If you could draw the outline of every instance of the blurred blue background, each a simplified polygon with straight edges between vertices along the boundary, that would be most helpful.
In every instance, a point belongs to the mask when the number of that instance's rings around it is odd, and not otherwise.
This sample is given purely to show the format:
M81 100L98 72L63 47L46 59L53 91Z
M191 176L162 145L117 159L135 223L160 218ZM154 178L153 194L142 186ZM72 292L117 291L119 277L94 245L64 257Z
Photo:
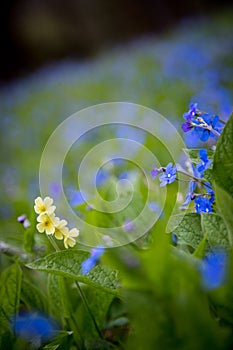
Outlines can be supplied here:
M24 212L29 215L32 207L33 200L38 194L38 171L41 154L48 138L58 124L71 114L85 107L104 102L119 101L127 101L147 106L156 110L172 121L179 131L183 121L182 116L187 109L190 102L197 102L200 108L206 111L220 114L223 119L227 119L232 111L233 83L233 63L232 59L233 47L233 11L227 1L221 1L221 7L217 1L167 2L111 1L37 1L15 1L7 3L2 12L1 31L2 40L0 105L1 109L1 181L0 214L2 222L0 236L15 237L16 225L16 218ZM195 146L187 135L185 140L189 146Z

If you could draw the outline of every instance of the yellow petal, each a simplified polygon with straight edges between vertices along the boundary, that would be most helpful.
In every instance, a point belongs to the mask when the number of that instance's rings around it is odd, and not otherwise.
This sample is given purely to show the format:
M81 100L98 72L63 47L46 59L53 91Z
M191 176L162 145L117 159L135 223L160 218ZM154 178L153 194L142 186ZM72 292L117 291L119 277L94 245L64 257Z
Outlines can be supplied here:
M40 223L36 225L37 229L40 233L43 233L45 229L44 224L42 223Z
M49 235L54 234L55 230L55 228L52 224L48 226L47 226L45 230L47 235Z
M69 232L69 236L72 237L78 237L79 235L79 230L75 228L71 229Z
M74 247L76 243L76 242L73 238L69 238L69 243L68 243L70 247Z
M61 231L57 230L56 229L54 235L56 239L61 240L63 239L63 235Z
M53 202L53 199L49 197L45 197L44 202L44 203L47 208L51 206Z
M42 205L43 205L43 201L41 197L37 197L35 200L35 204L39 206Z

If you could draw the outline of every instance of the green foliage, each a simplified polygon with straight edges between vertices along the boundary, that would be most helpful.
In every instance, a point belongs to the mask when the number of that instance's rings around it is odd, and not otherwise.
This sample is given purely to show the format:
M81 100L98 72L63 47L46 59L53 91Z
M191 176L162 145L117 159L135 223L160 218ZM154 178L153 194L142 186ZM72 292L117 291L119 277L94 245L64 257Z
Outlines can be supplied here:
M219 247L227 248L229 245L227 230L225 223L221 216L218 215L214 213L204 214L204 212L201 216L201 222L203 230L203 232L207 232L208 234L208 238L207 238L210 248Z
M165 234L158 230L154 230L154 233L158 239L156 239L150 250L141 255L141 261L145 271L142 275L139 268L135 277L139 284L144 284L144 289L139 289L128 285L128 279L132 273L132 268L125 266L124 275L122 281L123 286L127 286L124 292L129 310L129 317L132 326L132 330L127 345L127 349L136 349L142 347L146 349L167 349L204 349L208 345L215 349L221 349L220 342L221 336L214 321L212 320L208 310L208 303L203 291L200 289L198 273L194 266L183 262L184 260L172 255L167 241L161 236Z
M89 253L85 252L76 250L67 250L65 251L57 252L49 255L41 259L39 259L27 265L29 268L37 270L56 274L65 277L71 278L94 287L101 289L114 295L118 295L117 288L117 275L116 271L114 271L104 266L99 265L94 267L86 276L81 273L81 263L88 258Z
M196 248L203 237L202 227L201 224L200 215L195 213L189 213L184 216L184 217L180 224L180 218L183 214L173 216L171 222L172 225L177 226L177 221L179 224L178 226L174 231L180 241L181 244L185 243L189 245L195 249Z
M40 290L27 280L28 279L23 278L21 286L21 293L20 297L23 302L29 309L37 311L44 313L47 313L47 304L45 295Z
M228 234L228 240L230 245L232 246L233 244L233 214L232 216L233 210L233 200L230 194L224 190L216 184L215 186L216 200L217 205L227 228ZM233 170L233 165L232 168Z
M232 172L233 166L233 116L232 114L227 122L218 141L217 146L214 157L213 171L214 179L217 185L223 188L227 192L228 192L231 197L233 197L233 170Z
M0 325L1 323L0 332L0 336L4 335L4 332L12 330L12 322L14 321L14 317L17 315L19 307L20 295L22 272L17 263L15 263L7 269L3 271L0 277Z

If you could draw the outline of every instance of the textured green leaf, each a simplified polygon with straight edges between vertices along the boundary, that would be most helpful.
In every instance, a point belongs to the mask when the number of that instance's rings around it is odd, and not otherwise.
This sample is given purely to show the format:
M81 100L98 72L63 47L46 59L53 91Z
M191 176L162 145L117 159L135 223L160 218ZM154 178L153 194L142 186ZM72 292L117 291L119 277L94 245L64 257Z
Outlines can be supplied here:
M183 218L179 225L174 231L174 232L177 236L179 241L179 243L185 243L191 246L195 249L197 248L199 244L203 237L203 233L202 231L200 215L195 213L187 213ZM179 215L174 215L171 219L171 225L172 225L176 226L176 222L179 222L180 218L184 214L177 214Z
M24 279L22 280L21 291L21 298L24 303L31 309L37 310L46 313L47 309L47 304L45 296L41 291L32 284L26 280Z
M201 216L201 221L203 229L203 231L208 233L208 240L207 238L210 247L212 248L217 246L226 248L229 246L228 233L227 228L224 221L222 217L214 213L210 213L206 214L204 212Z
M111 270L105 266L97 265L85 276L81 274L81 263L89 257L89 254L86 252L75 250L67 250L65 251L57 252L35 261L27 265L29 268L47 272L56 274L60 275L64 277L72 278L79 281L84 283L106 291L115 295L119 294L118 293L117 286L117 275L116 271Z
M220 186L226 191L233 197L233 113L230 118L226 124L218 141L217 146L214 157L213 170L213 177L216 183Z
M227 228L229 244L232 246L233 244L233 200L231 196L224 190L216 184L215 183L215 187L216 203L218 208L224 221Z
M207 248L207 242L208 232L206 232L204 236L200 242L198 246L195 251L194 250L193 256L199 259L200 259L204 258Z
M0 331L1 336L5 331L9 329L9 322L13 320L18 311L19 305L20 295L22 272L17 263L11 266L2 273L0 279L0 326L1 324Z

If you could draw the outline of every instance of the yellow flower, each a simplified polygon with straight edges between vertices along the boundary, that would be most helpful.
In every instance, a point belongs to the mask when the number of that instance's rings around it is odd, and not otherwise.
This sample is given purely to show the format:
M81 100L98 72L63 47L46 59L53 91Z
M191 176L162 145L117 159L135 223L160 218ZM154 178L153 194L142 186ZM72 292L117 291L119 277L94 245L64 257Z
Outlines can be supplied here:
M67 221L65 220L59 220L59 221L55 226L55 230L54 235L56 239L61 240L63 239L63 236L67 235L69 230L67 227L64 227L67 225Z
M49 215L53 213L55 213L54 212L56 208L53 204L52 206L53 200L53 199L49 197L45 197L44 200L40 197L37 197L35 200L35 202L34 209L37 214L40 214L45 213Z
M75 228L74 228L67 232L67 233L64 237L64 245L67 250L70 247L68 246L73 247L76 243L75 239L72 237L77 237L79 234L79 230Z
M37 225L37 230L41 233L43 233L45 231L47 235L49 235L54 234L55 230L55 226L58 225L59 221L59 218L55 217L55 214L53 213L50 215L46 214L42 214L38 216L37 221L39 222Z

